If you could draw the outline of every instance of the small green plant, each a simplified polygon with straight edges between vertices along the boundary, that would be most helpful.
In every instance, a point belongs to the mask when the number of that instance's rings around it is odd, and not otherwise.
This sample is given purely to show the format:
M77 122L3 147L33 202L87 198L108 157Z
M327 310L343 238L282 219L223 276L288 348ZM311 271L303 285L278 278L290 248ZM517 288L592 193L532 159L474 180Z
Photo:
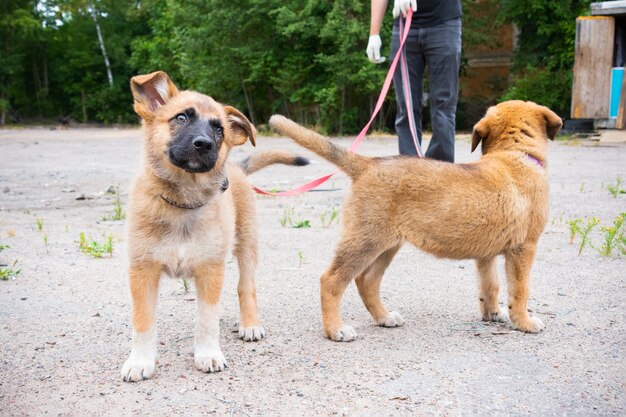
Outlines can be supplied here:
M42 232L43 228L43 223L44 225L43 219L39 218L38 218L36 220L37 227L39 232Z
M6 281L12 278L15 278L21 271L21 269L17 269L17 270L10 267L0 267L0 280Z
M591 240L590 233L599 223L599 219L595 217L591 218L588 218L584 226L580 226L581 222L575 223L574 234L580 236L581 240L579 247L578 255L580 256L585 246L589 244L593 247L591 244ZM570 234L572 229L570 225Z
M123 220L127 217L123 210L120 197L120 190L119 185L116 190L116 195L115 199L113 203L114 209L113 213L104 217L103 220L107 221L108 220Z
M182 278L182 282L183 288L185 293L189 292L190 287L190 283L189 282L186 278Z
M43 237L44 244L46 249L47 254L48 252L48 235L46 234L44 234Z
M600 249L598 250L601 255L606 256L610 256L614 248L620 247L622 253L626 252L626 238L624 235L624 229L626 217L626 212L622 212L613 222L612 227L601 227L604 234L604 242Z
M339 214L339 210L338 210L334 207L332 207L330 213L326 211L320 215L320 219L324 228L328 227L338 218Z
M302 250L298 250L297 254L298 256L299 261L299 265L298 268L300 269L302 268L302 264L304 260L304 256Z
M309 228L311 227L310 220L300 220L302 221L298 221L291 226L294 228Z
M290 226L293 225L292 220L292 218L294 210L292 207L287 207L283 209L283 213L281 217L280 221L281 227L285 227L288 223Z
M577 218L574 219L570 220L567 222L569 229L570 234L569 237L569 244L573 244L574 243L574 239L579 229L579 226L583 219Z
M581 185L579 189L579 192L582 193L584 192L585 183L583 183L585 182L581 183Z
M107 236L106 241L102 243L100 243L95 240L91 239L87 240L83 231L82 233L81 231L79 239L79 247L82 252L94 257L101 258L106 255L112 256L113 246L113 239L112 235Z
M3 252L1 251L11 248L9 247L11 246L7 245L0 244L0 252Z
M615 198L620 194L626 194L626 190L622 189L621 188L621 178L617 177L616 184L609 184L607 187L608 190L613 196Z

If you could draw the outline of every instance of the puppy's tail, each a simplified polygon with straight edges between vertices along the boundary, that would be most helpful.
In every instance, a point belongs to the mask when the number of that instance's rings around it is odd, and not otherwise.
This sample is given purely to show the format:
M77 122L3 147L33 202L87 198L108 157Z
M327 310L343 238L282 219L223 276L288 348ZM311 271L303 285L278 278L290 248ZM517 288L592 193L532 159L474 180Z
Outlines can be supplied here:
M354 179L365 170L370 163L371 159L354 153L349 151L345 148L335 145L325 137L296 123L289 119L281 115L273 115L270 119L269 123L272 128L278 132L289 137L302 146L312 151L336 165Z
M265 151L256 152L238 163L239 167L243 170L246 175L249 175L273 164L282 164L294 166L304 166L309 164L309 160L305 158L286 151L278 150L269 150Z

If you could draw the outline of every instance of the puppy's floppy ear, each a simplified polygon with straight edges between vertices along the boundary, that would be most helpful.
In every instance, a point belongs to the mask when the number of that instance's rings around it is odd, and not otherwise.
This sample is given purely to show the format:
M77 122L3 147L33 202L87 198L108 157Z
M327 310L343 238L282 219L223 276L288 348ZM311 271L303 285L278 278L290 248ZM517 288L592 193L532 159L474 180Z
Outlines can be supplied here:
M543 106L539 106L540 108L540 112L545 119L547 136L553 141L562 127L563 123L561 118L555 113L547 107Z
M232 145L242 145L249 139L253 146L256 146L255 140L256 138L256 129L242 113L233 107L229 106L223 106L226 113L229 126L230 127L231 135L229 139Z
M481 141L489 135L490 129L489 125L488 116L484 116L480 121L478 121L475 125L473 129L472 138L471 152L473 152Z
M178 94L178 90L167 74L162 71L158 71L144 75L139 75L131 78L130 84L134 99L134 108L137 114L143 119L151 119L155 110L162 105Z

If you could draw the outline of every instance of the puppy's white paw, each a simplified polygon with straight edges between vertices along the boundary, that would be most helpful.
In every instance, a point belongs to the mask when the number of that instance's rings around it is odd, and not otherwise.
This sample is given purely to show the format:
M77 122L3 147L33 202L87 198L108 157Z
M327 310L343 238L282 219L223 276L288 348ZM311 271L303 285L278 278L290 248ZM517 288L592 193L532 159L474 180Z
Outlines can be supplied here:
M223 371L227 367L227 363L225 358L220 349L201 349L197 348L194 355L194 362L197 369L203 372L210 373Z
M121 377L126 382L135 382L151 378L154 375L156 359L147 355L141 356L143 355L131 353L131 354L124 364L121 371Z
M337 342L349 342L354 340L358 337L355 331L351 326L345 324L330 334L330 339Z
M379 321L378 320L378 325L384 327L398 327L404 325L404 320L398 312L394 311L388 314L385 318Z
M253 326L247 327L239 326L239 338L247 342L254 341L259 341L265 337L265 331L263 327L259 325L260 326Z
M538 333L542 331L545 327L545 326L541 319L534 317L529 316L528 319L522 322L513 322L512 324L513 328L522 331L530 333Z
M499 309L498 311L494 312L483 312L483 316L482 319L483 321L500 322L505 322L509 321L509 317L507 312L505 310Z

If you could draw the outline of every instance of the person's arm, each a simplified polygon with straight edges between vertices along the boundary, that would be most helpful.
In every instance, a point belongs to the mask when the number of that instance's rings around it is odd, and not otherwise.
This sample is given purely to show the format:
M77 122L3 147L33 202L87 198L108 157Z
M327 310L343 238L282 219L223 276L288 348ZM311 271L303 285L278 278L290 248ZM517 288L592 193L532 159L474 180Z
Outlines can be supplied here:
M370 36L375 35L379 35L383 19L387 6L387 0L371 0L371 11L370 32Z
M379 35L384 15L387 5L387 0L371 0L371 10L370 33L367 49L367 54L370 61L377 64L385 61L385 57L380 57L380 50L382 43L381 39Z

